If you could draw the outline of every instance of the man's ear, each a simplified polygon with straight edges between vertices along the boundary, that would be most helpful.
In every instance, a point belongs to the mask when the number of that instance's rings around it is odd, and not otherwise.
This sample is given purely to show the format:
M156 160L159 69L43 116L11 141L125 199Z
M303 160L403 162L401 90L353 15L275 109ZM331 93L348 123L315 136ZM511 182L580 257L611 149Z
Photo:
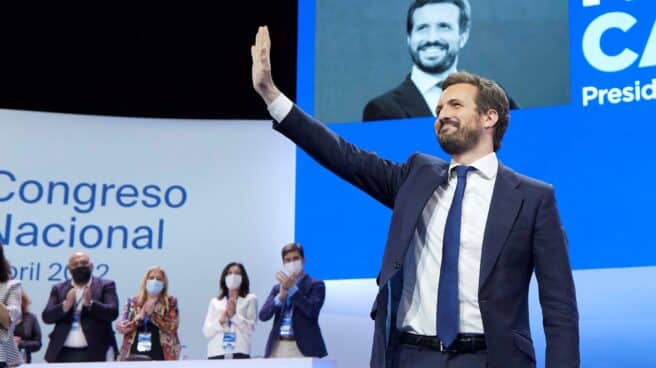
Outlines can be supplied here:
M487 111L482 114L483 120L483 127L486 129L494 128L499 119L499 117L498 112L494 109L488 109Z
M461 48L461 49L465 46L468 41L469 37L469 32L467 29L467 31L460 33L459 40L459 48Z

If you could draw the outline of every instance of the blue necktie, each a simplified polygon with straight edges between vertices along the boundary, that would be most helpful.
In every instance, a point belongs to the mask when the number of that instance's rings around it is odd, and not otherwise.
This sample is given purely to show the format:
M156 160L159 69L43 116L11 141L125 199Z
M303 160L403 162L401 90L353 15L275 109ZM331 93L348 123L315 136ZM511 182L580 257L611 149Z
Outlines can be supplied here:
M437 318L437 329L438 335L445 347L449 347L457 337L459 330L459 306L458 283L458 262L460 243L461 222L462 216L462 202L466 186L467 174L474 167L464 166L457 166L453 169L457 172L457 184L453 200L449 210L444 231L442 257L438 293Z

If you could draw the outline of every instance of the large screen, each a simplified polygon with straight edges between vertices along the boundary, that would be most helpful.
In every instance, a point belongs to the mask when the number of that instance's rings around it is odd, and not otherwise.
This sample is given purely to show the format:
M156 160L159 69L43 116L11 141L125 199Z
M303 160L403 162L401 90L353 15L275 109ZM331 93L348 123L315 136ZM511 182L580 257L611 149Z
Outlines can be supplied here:
M444 59L443 68L450 66L450 55L454 55L452 70L465 70L487 76L499 82L518 105L525 108L566 104L570 102L569 43L567 2L537 2L529 0L471 1L471 11L467 22L460 25L458 8L452 4L433 4L416 9L412 14L415 21L408 24L406 16L410 2L406 0L384 1L367 0L357 2L340 0L336 1L320 1L316 3L314 69L314 115L325 122L343 122L376 119L363 113L366 105L380 95L395 91L399 98L411 98L398 95L404 88L403 82L409 77L415 64L430 72L439 73L440 62L433 64L426 58ZM447 23L453 19L455 27L449 30L430 30L423 26L430 22L443 21ZM422 56L433 51L433 56Z

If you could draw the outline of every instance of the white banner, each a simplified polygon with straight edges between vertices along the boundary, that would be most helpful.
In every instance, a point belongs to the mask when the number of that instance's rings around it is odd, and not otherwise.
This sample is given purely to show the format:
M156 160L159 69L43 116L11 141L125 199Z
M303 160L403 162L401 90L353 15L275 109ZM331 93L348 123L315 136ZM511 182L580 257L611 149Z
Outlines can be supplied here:
M76 250L88 252L95 267L93 275L115 280L121 304L136 293L147 267L160 264L168 273L171 294L179 299L181 318L179 333L187 358L206 358L206 341L201 330L209 300L218 293L218 278L223 267L230 261L243 262L251 278L251 288L261 305L274 282L274 273L280 269L280 248L294 238L295 149L292 144L271 129L269 121L171 120L91 116L0 110L0 239L5 245L5 253L12 266L13 276L21 280L33 303L29 309L40 318L52 285L69 277L65 271L69 256ZM270 326L259 323L256 329L252 352L255 357L262 354ZM52 326L42 325L44 347L33 360L41 362ZM123 337L117 334L119 345Z

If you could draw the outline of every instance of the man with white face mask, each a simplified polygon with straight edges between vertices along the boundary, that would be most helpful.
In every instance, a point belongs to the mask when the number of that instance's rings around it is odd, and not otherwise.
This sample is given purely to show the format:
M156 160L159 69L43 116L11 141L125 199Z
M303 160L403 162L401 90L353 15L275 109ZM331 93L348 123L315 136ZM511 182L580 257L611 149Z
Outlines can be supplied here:
M218 297L211 298L203 327L203 334L209 339L207 351L208 359L250 359L251 339L255 327L257 310L257 300L255 295L249 292L249 278L244 266L240 263L230 262L222 271L220 279L220 291Z
M325 357L327 353L325 345L318 322L319 314L325 299L325 285L323 281L312 278L304 272L305 259L302 246L297 243L291 243L282 248L282 256L284 272L275 273L278 284L274 285L268 297L259 314L259 320L267 321L274 317L274 321L266 347L265 357Z

